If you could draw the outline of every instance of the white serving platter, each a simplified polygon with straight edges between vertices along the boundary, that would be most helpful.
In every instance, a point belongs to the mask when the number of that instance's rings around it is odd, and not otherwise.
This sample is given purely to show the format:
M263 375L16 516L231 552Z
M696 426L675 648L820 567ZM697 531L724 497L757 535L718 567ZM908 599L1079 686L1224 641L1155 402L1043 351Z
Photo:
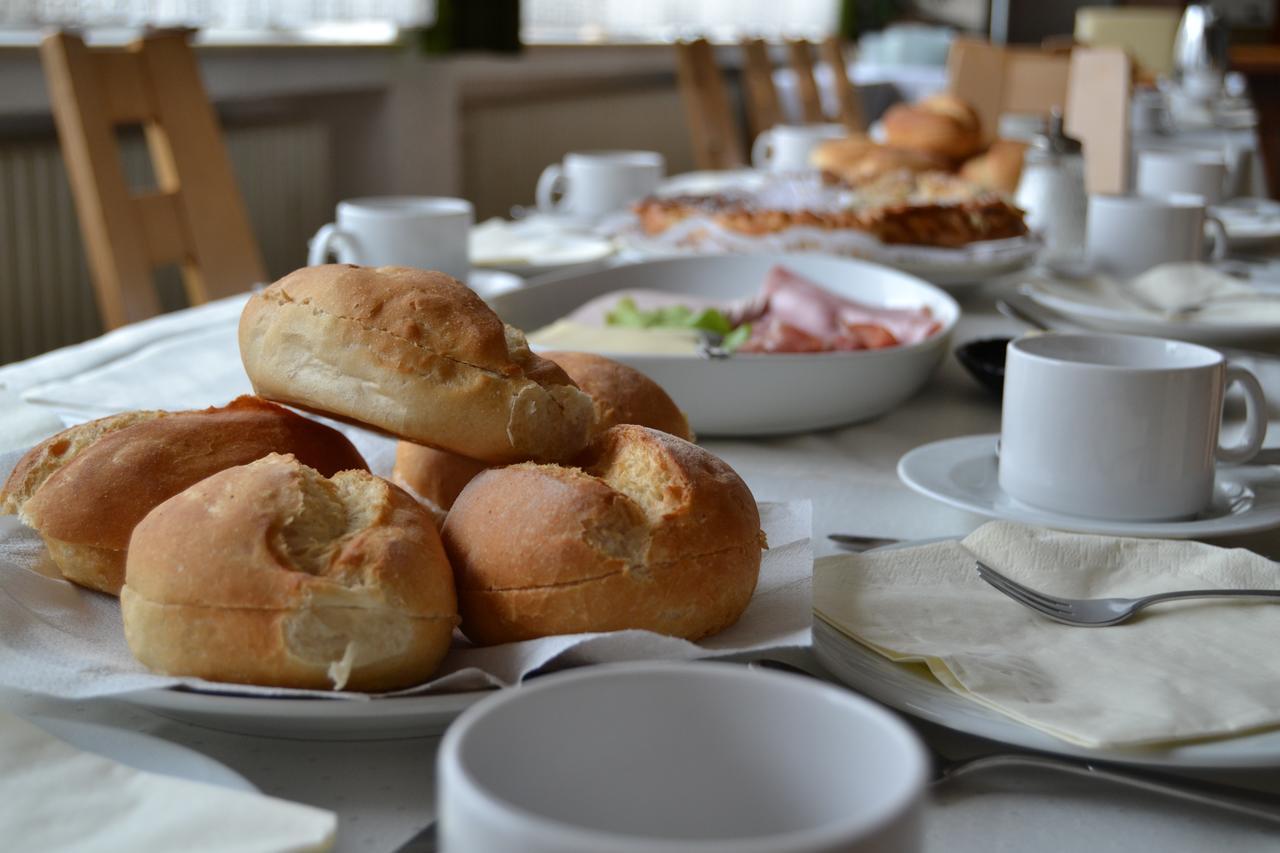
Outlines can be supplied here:
M708 359L692 355L656 355L601 351L605 355L634 367L659 383L685 412L698 435L740 436L782 434L823 429L876 418L904 402L922 388L947 351L960 310L954 298L917 277L870 262L818 254L701 256L647 261L600 270L551 277L491 299L491 304L504 321L530 332L561 318L591 299L615 291L646 289L680 293L727 303L755 295L772 266L782 265L834 293L874 306L905 308L928 306L942 327L935 335L917 344L867 351L808 354L739 354L726 359Z

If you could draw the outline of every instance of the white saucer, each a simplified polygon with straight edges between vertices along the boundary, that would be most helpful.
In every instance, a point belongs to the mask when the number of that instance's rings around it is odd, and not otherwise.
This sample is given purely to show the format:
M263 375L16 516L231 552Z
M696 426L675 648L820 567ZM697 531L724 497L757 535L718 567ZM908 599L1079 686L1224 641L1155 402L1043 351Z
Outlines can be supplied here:
M1229 248L1236 251L1263 248L1280 239L1280 203L1266 199L1247 198L1233 200L1214 207L1211 211L1223 222Z
M987 517L1043 526L1073 532L1170 539L1219 537L1254 532L1280 526L1280 473L1268 466L1239 466L1219 469L1212 506L1197 518L1175 521L1128 522L1080 517L1031 507L1008 496L998 485L996 446L998 435L991 434L954 438L924 445L905 454L898 463L898 477L910 488L943 503Z

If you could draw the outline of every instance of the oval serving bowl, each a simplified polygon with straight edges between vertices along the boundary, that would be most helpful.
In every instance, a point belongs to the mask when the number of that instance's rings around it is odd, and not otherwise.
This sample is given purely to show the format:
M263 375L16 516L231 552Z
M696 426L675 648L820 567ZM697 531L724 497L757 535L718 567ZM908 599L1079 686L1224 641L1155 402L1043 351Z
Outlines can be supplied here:
M728 302L756 295L772 266L780 264L831 292L872 306L898 308L928 306L941 325L940 331L920 343L877 350L807 354L738 354L720 361L692 355L642 354L598 350L601 354L634 367L660 384L684 411L698 435L739 436L781 434L822 429L866 420L882 415L911 397L928 379L946 353L960 312L957 302L940 289L912 275L866 261L809 254L708 256L654 260L609 268L544 277L519 290L495 296L489 303L505 321L530 333L557 320L593 298L616 290L653 289Z

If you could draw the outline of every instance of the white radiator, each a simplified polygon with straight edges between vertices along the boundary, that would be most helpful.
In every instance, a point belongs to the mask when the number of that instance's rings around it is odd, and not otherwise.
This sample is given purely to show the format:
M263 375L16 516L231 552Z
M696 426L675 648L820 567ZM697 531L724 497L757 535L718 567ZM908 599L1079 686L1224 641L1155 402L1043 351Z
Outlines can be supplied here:
M0 140L0 364L93 337L102 331L83 252L78 223L55 137L31 140ZM269 273L275 278L305 263L306 241L319 226L331 218L334 203L328 128L318 121L231 127L225 131L229 151ZM131 186L146 187L154 183L141 135L121 139L122 157ZM176 269L158 271L157 282L166 308L183 306L185 299Z

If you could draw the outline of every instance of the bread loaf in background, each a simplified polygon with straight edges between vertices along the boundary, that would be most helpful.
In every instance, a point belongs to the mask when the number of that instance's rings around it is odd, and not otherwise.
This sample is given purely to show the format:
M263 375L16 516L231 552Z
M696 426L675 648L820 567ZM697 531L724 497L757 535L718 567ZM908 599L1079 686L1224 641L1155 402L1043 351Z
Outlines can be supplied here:
M453 578L433 521L412 498L393 485L364 471L343 471L328 479L290 456L272 454L250 464L223 470L160 504L137 525L131 542L121 602L126 639L135 656L153 672L229 682L297 688L380 691L410 686L428 680L446 654L457 619Z
M745 610L756 585L764 543L757 506L748 487L726 463L688 441L645 427L619 424L599 434L575 466L522 464L484 471L463 490L446 519L442 534L456 577L463 633L475 643L490 645L559 634L644 629L696 641L732 625Z
M968 103L954 95L943 93L930 96L915 104L896 104L887 111L882 121L886 144L892 147L911 150L938 157L957 163L975 154L981 149L983 140L980 119L977 113Z
M542 353L542 357L559 365L581 390L591 397L595 414L595 431L602 431L617 424L628 423L651 427L687 440L693 440L693 433L684 414L659 385L639 371L606 357L589 353L557 351ZM403 441L398 444L392 479L420 499L441 520L469 481L489 466L481 461Z
M370 268L351 265L325 265L298 269L250 298L238 327L242 361L258 395L361 424L407 440L495 464L527 460L553 461L571 458L587 444L592 424L592 403L557 366L531 353L521 332L504 324L480 297L463 284L442 273L399 267Z
M290 453L328 475L344 469L367 469L366 463L346 437L331 428L275 404L252 397L239 397L226 406L194 411L141 411L124 413L78 425L54 435L29 451L14 468L0 493L0 511L15 514L42 536L54 561L68 581L115 595L123 582L126 550L134 527L153 507L210 475L227 468L251 462L273 452Z

